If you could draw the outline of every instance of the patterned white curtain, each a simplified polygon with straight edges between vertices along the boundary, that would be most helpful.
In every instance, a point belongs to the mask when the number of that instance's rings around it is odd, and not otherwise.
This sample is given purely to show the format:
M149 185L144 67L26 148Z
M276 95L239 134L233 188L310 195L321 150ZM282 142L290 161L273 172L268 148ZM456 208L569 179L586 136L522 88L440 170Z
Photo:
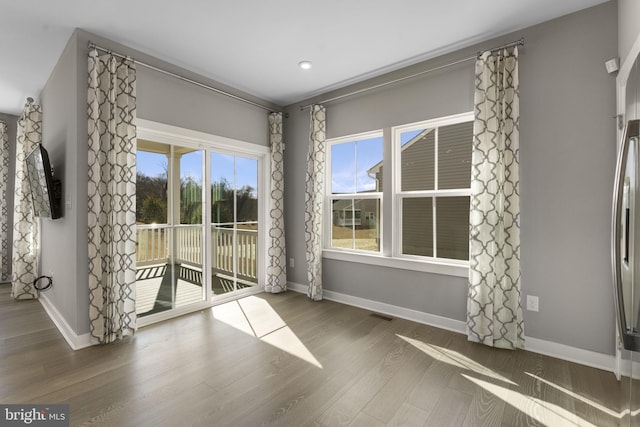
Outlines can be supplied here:
M0 283L8 281L9 268L10 264L9 259L8 224L8 203L7 186L9 178L9 143L7 126L5 122L0 121L0 143L1 147L0 152Z
M282 113L270 113L268 118L269 126L271 151L270 156L271 173L270 188L271 203L270 218L271 223L269 231L270 245L268 250L269 264L267 270L267 281L265 287L265 292L276 293L287 291L285 236L283 211L284 203L284 164L283 160L284 146L282 132Z
M42 140L42 116L41 107L33 103L30 97L18 121L17 130L15 179L14 196L13 237L12 258L12 296L16 299L38 299L38 291L33 287L33 283L38 273L39 247L39 220L35 217L34 213L30 187L27 179L25 159Z
M326 117L325 107L321 105L312 105L311 110L310 141L307 159L305 213L305 224L306 258L308 269L308 298L318 301L322 299L322 224L324 189L325 159Z
M519 100L518 53L515 47L512 52L504 51L497 53L485 52L476 60L474 138L473 142L470 215L470 263L467 323L467 332L469 340L500 348L512 349L524 347L524 333L521 303L520 239L519 176Z
M89 77L88 104L88 249L89 261L88 270L90 334L101 343L108 343L134 333L136 326L135 302L136 246L135 204L136 180L136 74L133 62L109 54L101 55L95 49L90 52L88 63Z

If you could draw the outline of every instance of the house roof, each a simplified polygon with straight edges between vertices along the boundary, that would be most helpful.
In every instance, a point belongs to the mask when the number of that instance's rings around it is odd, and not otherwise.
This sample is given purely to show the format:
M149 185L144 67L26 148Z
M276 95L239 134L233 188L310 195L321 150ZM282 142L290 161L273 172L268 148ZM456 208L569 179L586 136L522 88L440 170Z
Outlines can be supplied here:
M417 141L421 140L435 129L431 128L428 128L419 133L412 138L404 144L401 148L401 152L414 145ZM380 161L380 162L373 166L366 171L369 173L379 173L383 165L384 161Z

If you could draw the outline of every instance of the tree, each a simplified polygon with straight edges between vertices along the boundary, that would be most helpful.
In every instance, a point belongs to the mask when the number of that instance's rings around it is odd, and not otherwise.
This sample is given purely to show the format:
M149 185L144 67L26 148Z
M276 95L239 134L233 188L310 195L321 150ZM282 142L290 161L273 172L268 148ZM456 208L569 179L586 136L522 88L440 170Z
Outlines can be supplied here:
M167 223L167 207L165 201L153 196L149 196L143 200L142 207L141 216L142 222L147 224L154 223L159 224L163 224Z
M167 223L167 181L166 174L156 177L150 177L142 173L138 172L136 178L136 221L140 223Z
M181 180L180 197L180 223L185 224L202 224L202 187L196 180L191 177L186 177Z
M257 220L257 208L258 206L253 187L246 185L236 191L237 217L237 221L240 222L253 221Z
M223 177L221 181L212 183L211 191L213 196L211 197L212 203L212 223L228 223L234 221L233 208L233 189L228 181Z

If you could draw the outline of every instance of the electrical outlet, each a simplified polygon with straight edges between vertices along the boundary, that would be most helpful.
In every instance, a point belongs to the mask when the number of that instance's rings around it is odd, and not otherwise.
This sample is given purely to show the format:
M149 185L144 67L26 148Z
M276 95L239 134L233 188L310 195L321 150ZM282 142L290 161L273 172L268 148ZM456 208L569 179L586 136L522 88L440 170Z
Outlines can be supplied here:
M526 306L527 306L527 310L537 312L539 311L539 299L537 296L527 295Z
M289 267L291 268L295 268L295 263L294 258L290 258L289 261Z

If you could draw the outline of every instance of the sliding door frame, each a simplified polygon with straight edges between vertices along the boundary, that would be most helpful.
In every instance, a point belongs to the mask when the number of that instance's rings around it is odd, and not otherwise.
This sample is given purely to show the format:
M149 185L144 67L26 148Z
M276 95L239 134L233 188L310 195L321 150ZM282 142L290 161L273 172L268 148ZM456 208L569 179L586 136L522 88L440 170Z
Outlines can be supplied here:
M268 225L270 202L268 192L270 176L269 147L165 124L137 118L137 138L171 145L203 150L204 161L203 186L204 195L203 200L203 215L204 229L203 279L205 290L205 300L197 303L138 318L137 325L141 327L161 321L204 309L233 300L243 296L259 293L263 291L266 278ZM258 285L222 295L213 295L211 288L210 277L204 280L212 272L211 203L211 193L210 189L211 181L211 156L212 152L249 158L258 160L258 245L257 274Z

